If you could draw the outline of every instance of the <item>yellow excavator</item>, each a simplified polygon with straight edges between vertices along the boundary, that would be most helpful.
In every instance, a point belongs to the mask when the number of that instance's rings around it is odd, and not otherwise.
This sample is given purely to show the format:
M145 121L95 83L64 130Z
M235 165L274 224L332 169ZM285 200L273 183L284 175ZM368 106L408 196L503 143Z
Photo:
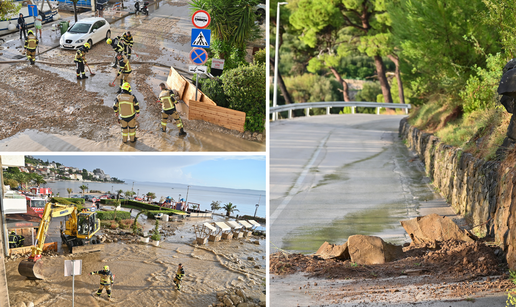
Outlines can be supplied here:
M65 223L65 228L63 231L63 223L60 230L62 243L67 245L70 253L96 251L102 250L105 245L100 243L95 235L100 229L100 221L96 216L96 212L87 211L79 212L74 205L66 205L50 202L46 204L38 230L36 244L32 248L32 252L28 259L21 261L18 267L18 271L21 275L31 279L44 279L43 272L43 263L41 256L47 233L52 217L58 217L69 216Z

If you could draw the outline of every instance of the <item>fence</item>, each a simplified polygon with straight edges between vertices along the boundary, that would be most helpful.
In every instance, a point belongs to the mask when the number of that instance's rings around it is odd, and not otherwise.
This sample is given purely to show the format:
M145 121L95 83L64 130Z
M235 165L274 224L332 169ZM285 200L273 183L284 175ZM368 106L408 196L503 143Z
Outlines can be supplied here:
M301 109L305 109L306 116L310 116L308 111L312 108L326 108L326 114L329 115L330 113L330 108L335 107L352 107L352 114L355 114L355 107L368 107L377 108L377 113L379 116L380 108L396 108L405 109L406 114L408 114L408 110L412 106L409 104L382 103L370 102L354 102L356 101L348 102L339 101L335 102L320 102L298 103L283 105L274 107L270 107L269 113L273 114L272 120L277 119L277 112L288 111L288 118L292 118L292 110Z

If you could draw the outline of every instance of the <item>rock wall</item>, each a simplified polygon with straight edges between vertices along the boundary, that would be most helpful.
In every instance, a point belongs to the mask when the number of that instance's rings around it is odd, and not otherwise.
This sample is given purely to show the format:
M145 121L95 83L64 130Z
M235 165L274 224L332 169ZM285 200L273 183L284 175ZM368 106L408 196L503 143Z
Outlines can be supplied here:
M399 134L405 141L410 150L417 152L425 166L427 176L432 180L433 184L457 213L463 215L472 227L477 226L471 231L478 235L487 235L495 238L496 243L503 247L506 253L509 266L512 270L516 270L516 220L515 216L516 204L516 164L512 158L502 163L495 161L486 161L475 158L470 154L464 153L462 149L444 144L435 136L420 131L409 124L406 117L400 123Z

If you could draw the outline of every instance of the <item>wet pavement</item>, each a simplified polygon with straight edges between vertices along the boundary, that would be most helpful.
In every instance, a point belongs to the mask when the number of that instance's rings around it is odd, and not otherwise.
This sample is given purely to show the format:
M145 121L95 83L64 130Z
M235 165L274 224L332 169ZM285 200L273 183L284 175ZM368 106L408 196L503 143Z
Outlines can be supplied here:
M110 17L106 11L103 16L110 21L112 36L119 35L129 29L135 38L134 55L131 59L133 71L131 80L132 92L140 102L141 113L137 121L137 132L138 142L122 144L120 128L114 116L112 121L103 121L93 129L85 125L78 124L75 132L52 127L51 121L47 125L24 129L0 141L0 151L238 151L265 151L265 142L251 141L238 132L226 131L217 126L198 121L185 121L185 130L188 134L185 138L178 137L178 131L173 122L169 122L166 133L160 132L161 109L156 102L159 91L159 83L166 81L169 71L168 66L173 66L180 71L187 70L189 65L190 40L189 40L191 25L189 4L182 2L156 2L150 6L150 16L119 14ZM77 84L86 92L96 93L102 100L104 106L111 108L116 95L117 87L108 86L116 75L116 70L110 67L113 53L111 47L104 43L97 43L87 55L89 67L95 75L90 75L86 69L89 79L77 81L73 61L74 51L64 50L58 48L60 33L52 30L52 25L45 24L40 46L40 55L36 57L36 67L66 80L63 84L64 89L68 88L67 82ZM0 61L8 61L21 57L22 42L16 33L5 37ZM62 111L69 115L74 114L82 107L69 105ZM18 69L26 64L0 64L0 69ZM92 12L81 14L80 18L92 16ZM160 65L138 64L138 62L155 63ZM60 65L47 65L42 63L56 63ZM16 87L17 80L11 83ZM192 77L185 73L186 78ZM90 121L96 121L95 116Z
M391 243L402 243L410 240L398 221L419 216L422 207L428 202L439 201L445 204L429 185L429 181L406 148L398 137L398 127L401 116L382 116L357 114L302 118L271 123L270 172L270 195L271 253L281 249L296 252L313 253L326 241L335 244L343 244L352 234L376 235Z

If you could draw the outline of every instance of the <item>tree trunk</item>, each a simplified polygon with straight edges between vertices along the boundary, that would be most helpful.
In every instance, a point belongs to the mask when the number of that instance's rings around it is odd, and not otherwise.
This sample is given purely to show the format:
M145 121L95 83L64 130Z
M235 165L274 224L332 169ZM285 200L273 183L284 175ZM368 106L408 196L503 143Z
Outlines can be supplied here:
M395 70L395 74L397 79L398 85L399 96L400 102L401 104L405 104L404 97L404 93L399 66L399 57L396 55L388 55L389 59L390 59L394 62L396 67Z
M77 17L77 12L76 5L77 1L72 1L73 2L74 12L75 22L76 24L78 20Z
M330 69L336 78L338 82L342 84L343 88L342 93L343 91L343 97L344 101L348 102L351 101L349 97L349 88L347 83L340 75L336 70L334 67L330 66Z
M278 83L282 94L285 100L286 105L287 104L291 104L293 103L290 95L286 88L284 81L278 69ZM274 64L275 66L274 60L272 57L269 57L271 69L274 71Z
M382 59L380 55L375 55L374 57L376 69L379 81L382 89L382 93L384 97L384 102L388 103L392 103L392 97L390 91L390 87L387 80L385 73L385 69L384 64Z

